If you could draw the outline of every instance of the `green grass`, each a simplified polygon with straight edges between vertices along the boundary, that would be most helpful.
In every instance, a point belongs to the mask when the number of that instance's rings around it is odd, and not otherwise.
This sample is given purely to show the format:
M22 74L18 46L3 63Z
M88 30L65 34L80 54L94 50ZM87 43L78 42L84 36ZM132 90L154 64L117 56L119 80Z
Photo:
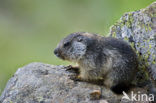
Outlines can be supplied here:
M56 65L66 65L70 62L65 62L60 60L54 56L53 51L59 41L64 37L72 32L83 31L95 33L98 33L102 35L106 35L109 31L109 27L125 13L125 12L137 10L145 7L151 3L156 0L44 0L46 1L40 0L2 0L0 3L0 89L1 93L5 86L8 80L15 72L18 68L32 62L42 62L51 64Z

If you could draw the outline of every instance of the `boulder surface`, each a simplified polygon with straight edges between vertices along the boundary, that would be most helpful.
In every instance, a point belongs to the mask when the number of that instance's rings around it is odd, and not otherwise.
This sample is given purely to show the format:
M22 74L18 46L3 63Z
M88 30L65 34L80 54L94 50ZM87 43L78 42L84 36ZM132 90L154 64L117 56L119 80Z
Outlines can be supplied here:
M71 75L71 73L65 70L69 67L61 66L55 66L47 64L39 63L32 63L20 68L19 68L12 78L9 80L5 89L0 98L1 103L97 103L100 101L105 101L103 100L91 100L90 95L90 93L94 90L103 90L105 98L106 98L113 103L113 101L117 101L117 100L114 94L114 97L112 92L104 88L103 89L100 86L93 84L82 82L76 82L70 79L69 80L69 75Z
M144 9L138 10L139 11L125 13L111 28L110 32L110 36L125 40L126 41L133 47L138 55L139 61L140 63L139 68L144 72L147 70L152 78L152 79L156 80L156 1L149 6ZM148 72L147 74L144 74L147 76Z

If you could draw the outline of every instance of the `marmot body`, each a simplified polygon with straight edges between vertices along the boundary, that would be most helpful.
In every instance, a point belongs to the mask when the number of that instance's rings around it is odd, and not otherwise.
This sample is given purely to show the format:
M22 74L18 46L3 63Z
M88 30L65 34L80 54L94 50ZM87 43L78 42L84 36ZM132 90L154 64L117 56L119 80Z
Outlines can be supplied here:
M135 76L137 72L137 57L130 45L123 41L115 38L109 37L104 37L94 34L83 32L78 32L69 35L60 42L54 52L56 56L64 60L66 60L74 62L78 64L80 69L80 73L79 75L83 80L88 81L94 81L103 80L104 85L112 90L117 93L122 93L123 90L129 86L135 77Z

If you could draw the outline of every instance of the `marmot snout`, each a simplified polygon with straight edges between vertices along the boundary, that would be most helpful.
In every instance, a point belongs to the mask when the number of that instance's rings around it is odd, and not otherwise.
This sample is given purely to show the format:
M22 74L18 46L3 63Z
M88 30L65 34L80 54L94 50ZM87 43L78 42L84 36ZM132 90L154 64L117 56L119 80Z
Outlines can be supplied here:
M78 32L69 35L60 42L54 52L56 56L64 60L66 60L74 62L78 64L80 69L80 73L79 76L82 80L89 81L93 81L104 80L102 81L105 86L109 88L113 91L117 93L122 93L123 90L127 89L135 77L137 70L137 65L138 65L137 61L137 57L130 45L129 45L125 42L121 40L110 37L104 37L94 34L83 32Z

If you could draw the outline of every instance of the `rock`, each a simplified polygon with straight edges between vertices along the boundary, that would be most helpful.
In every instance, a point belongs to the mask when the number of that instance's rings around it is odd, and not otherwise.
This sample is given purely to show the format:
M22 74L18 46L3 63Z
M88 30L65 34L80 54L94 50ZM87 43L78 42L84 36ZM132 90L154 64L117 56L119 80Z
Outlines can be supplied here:
M65 70L70 66L64 67L66 66L55 66L47 64L39 63L32 63L20 68L19 68L12 78L8 81L7 85L0 98L0 103L126 103L122 101L121 100L122 95L118 96L113 93L108 89L107 89L103 86L98 85L85 82L77 82L70 79L70 75L74 74ZM90 94L96 90L97 92L97 90L102 91L102 98L97 100L92 100ZM142 89L138 89L140 90L132 90L136 93L141 90L141 91L145 91ZM126 102L129 103L134 103L132 102ZM146 93L146 90L145 92L142 93Z
M103 86L98 85L85 82L75 81L72 80L68 77L74 73L65 70L69 67L61 66L55 66L47 64L39 63L32 63L30 64L18 69L14 75L8 82L5 89L0 97L0 103L137 103L132 101L125 102L121 99L123 95L118 96L113 93L108 89ZM141 10L124 14L121 18L116 24L112 26L110 33L110 37L111 36L125 40L135 49L138 55L141 70L145 77L147 75L146 70L150 70L148 71L151 72L153 78L156 79L156 2L155 2L146 8ZM98 100L91 100L90 94L95 90L102 91L102 98ZM134 93L138 93L139 90L142 93L146 93L146 90L143 88L134 88L133 91Z
M30 64L17 70L17 71L14 75L8 82L6 87L0 98L1 103L79 103L95 103L99 101L100 100L94 100L90 101L90 93L94 90L101 90L101 87L97 85L92 84L83 82L74 82L73 80L69 79L70 72L66 71L67 67L63 66L53 66L48 64L38 63L32 63ZM110 98L109 100L111 100L111 98L116 98L112 93L112 92L106 89L102 90L108 95L105 95L105 98Z
M140 68L144 73L147 69L148 71L154 80L156 80L156 2L155 2L151 4L151 5L144 9L139 10L134 12L130 12L123 15L120 19L120 20L115 23L116 24L112 26L110 32L110 36L111 36L122 39L126 41L131 44L132 47L134 48L138 55L140 64ZM148 73L147 73L143 76L147 76Z

